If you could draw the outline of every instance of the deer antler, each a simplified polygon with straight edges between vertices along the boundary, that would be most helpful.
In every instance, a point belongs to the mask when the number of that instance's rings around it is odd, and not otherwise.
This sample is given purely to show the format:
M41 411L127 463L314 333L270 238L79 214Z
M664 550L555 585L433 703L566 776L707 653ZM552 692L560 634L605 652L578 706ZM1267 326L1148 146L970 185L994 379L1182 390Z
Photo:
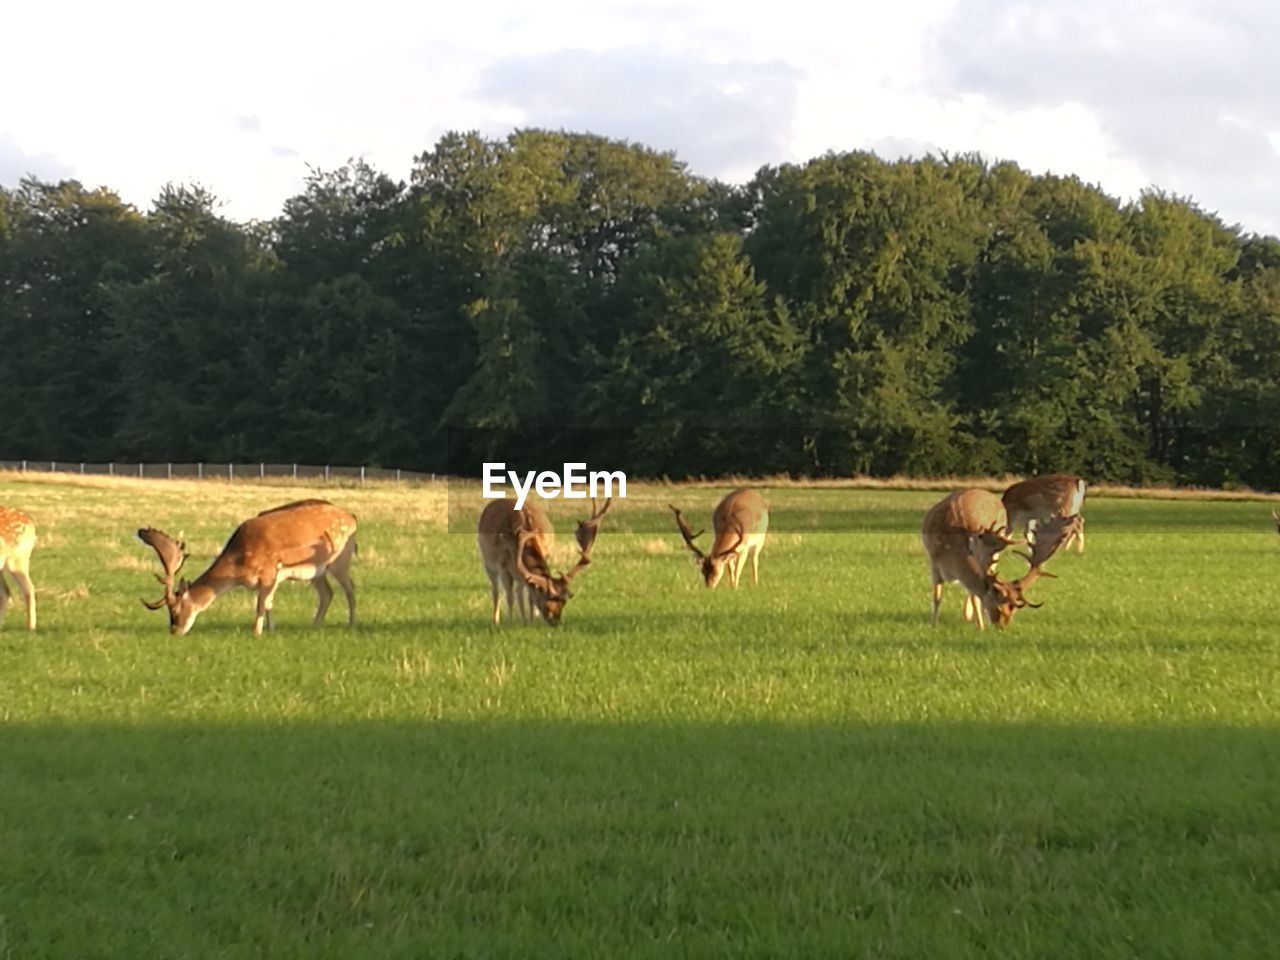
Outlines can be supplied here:
M683 517L681 511L672 505L668 506L673 512L680 532L688 548L700 559L706 559L706 554L697 547L693 541L704 532L700 530L698 533L692 533L689 526Z
M535 536L536 531L526 528L518 530L515 558L517 572L528 584L549 594L555 592L551 579L546 573L530 571L524 562L524 555L526 546L529 540Z
M717 558L724 558L735 554L745 538L745 530L741 524L736 524L737 540L730 546L723 550L717 552L714 556Z
M611 506L612 497L607 498L603 508L597 509L595 497L592 497L592 515L588 520L579 521L575 536L580 550L583 555L589 556L604 516Z
M175 576L188 558L185 543L175 540L160 530L153 528L146 528L137 530L137 536L156 551L164 570L164 575L156 574L156 578L166 589L162 600L154 602L142 601L147 608L155 610L172 603L175 599L174 588Z
M1084 519L1078 515L1073 517L1058 516L1037 527L1035 541L1029 562L1034 567L1042 566L1065 544L1083 531Z
M591 563L591 556L594 543L604 516L611 506L612 497L608 497L601 508L597 509L595 499L592 499L593 514L588 520L580 521L575 535L580 551L580 558L573 568L564 574L563 578L566 583L570 581Z
M1026 559L1029 565L1029 571L1018 579L1007 584L1011 591L1014 599L1019 607L1029 607L1037 610L1043 603L1032 603L1025 596L1025 590L1040 578L1056 578L1056 575L1044 570L1042 566L1043 562L1056 551L1065 537L1059 537L1046 551L1044 558L1037 561L1037 553L1029 554L1017 550L1016 555Z

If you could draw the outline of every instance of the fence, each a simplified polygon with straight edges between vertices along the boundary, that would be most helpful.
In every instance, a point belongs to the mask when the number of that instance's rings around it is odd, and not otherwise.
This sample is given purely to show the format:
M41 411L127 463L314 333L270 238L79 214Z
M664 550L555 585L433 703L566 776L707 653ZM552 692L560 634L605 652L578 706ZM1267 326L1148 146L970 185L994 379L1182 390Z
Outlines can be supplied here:
M65 473L82 475L128 477L146 479L191 479L258 480L270 478L328 482L336 480L355 481L363 485L366 481L392 481L414 483L428 483L436 480L437 475L406 470L356 466L249 463L102 463L47 461L14 461L0 460L0 469L26 473Z

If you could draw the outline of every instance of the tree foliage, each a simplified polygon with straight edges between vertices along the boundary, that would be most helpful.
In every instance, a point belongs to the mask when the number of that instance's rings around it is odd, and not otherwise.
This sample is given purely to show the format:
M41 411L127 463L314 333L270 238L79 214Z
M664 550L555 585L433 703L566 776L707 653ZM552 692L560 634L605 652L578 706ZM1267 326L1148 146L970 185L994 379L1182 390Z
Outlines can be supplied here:
M541 459L550 440L573 436L576 453L652 475L788 472L814 475L1074 470L1096 479L1280 487L1280 241L1231 229L1187 200L1152 190L1127 205L1072 177L1034 176L1014 165L967 156L888 162L867 153L830 154L803 164L768 165L741 187L693 177L673 155L592 135L522 129L501 140L453 132L416 158L406 184L357 161L312 175L270 223L232 223L202 187L170 185L141 213L108 190L28 179L0 191L0 374L7 405L0 423L0 457L63 459L249 459L371 463L448 471L485 457Z

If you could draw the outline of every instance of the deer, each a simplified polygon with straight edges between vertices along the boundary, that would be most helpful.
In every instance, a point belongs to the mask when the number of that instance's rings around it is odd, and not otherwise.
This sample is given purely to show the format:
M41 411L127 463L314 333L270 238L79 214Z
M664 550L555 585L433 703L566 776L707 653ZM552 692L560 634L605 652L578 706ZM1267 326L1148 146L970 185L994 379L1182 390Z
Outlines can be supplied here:
M1040 577L1054 577L1042 567L1068 536L1074 518L1057 517L1045 527L1031 554L1020 554L1030 563L1027 573L1016 581L1004 581L995 571L1001 554L1008 547L1026 542L1010 537L1007 514L1001 498L986 490L968 489L952 493L936 504L926 513L920 535L929 562L932 585L932 625L938 624L944 584L958 581L967 591L963 619L975 621L978 628L983 631L987 620L1000 627L1008 626L1017 611L1026 607L1037 608L1041 605L1027 600L1025 590Z
M2 621L9 603L10 593L4 574L8 572L13 578L23 596L26 615L26 630L36 631L37 621L36 592L30 576L30 558L37 539L34 523L28 515L14 508L0 506L0 621Z
M1033 538L1038 537L1038 529L1041 524L1060 516L1077 519L1068 532L1067 546L1074 542L1079 553L1084 553L1084 518L1080 515L1086 492L1086 483L1081 477L1065 474L1042 474L1013 484L1004 493L1002 499L1007 512L1011 530Z
M760 553L765 542L769 521L768 505L757 490L742 488L727 494L715 508L712 518L714 538L709 552L703 552L693 541L704 532L693 533L680 510L669 504L682 538L698 563L707 589L714 589L728 570L732 587L738 588L744 558L750 558L753 584L759 584L758 566Z
M575 535L580 557L573 567L559 576L550 571L549 560L555 532L544 510L530 501L518 510L513 499L490 500L481 513L477 530L477 544L482 564L491 586L493 625L500 625L500 591L506 595L508 620L512 619L517 605L523 622L537 614L549 627L559 627L567 600L572 598L571 583L592 561L592 550L602 521L613 501L609 496L599 508L592 497L592 517L579 522Z
M164 587L164 595L159 601L142 601L149 610L168 608L171 635L185 636L200 615L223 593L240 586L257 592L257 602L253 634L260 637L264 627L272 629L271 614L276 588L287 580L311 581L319 599L313 625L321 625L334 594L327 577L331 572L342 588L348 605L348 626L354 626L356 617L355 590L349 569L356 550L357 518L326 500L306 499L266 510L239 525L215 560L194 582L173 582L189 556L185 544L152 527L138 530L137 536L156 551L164 572L155 576Z

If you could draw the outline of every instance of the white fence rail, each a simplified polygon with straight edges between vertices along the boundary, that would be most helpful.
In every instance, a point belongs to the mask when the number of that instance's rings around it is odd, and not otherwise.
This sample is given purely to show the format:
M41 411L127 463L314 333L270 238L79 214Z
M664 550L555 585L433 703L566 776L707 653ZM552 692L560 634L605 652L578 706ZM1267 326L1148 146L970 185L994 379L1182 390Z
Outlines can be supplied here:
M433 482L438 475L405 470L355 466L254 463L103 463L23 460L19 461L0 460L0 471L7 470L25 473L58 473L155 479L218 479L230 481L245 481L272 478L304 481L355 481L362 484L368 481L392 481L414 483Z

